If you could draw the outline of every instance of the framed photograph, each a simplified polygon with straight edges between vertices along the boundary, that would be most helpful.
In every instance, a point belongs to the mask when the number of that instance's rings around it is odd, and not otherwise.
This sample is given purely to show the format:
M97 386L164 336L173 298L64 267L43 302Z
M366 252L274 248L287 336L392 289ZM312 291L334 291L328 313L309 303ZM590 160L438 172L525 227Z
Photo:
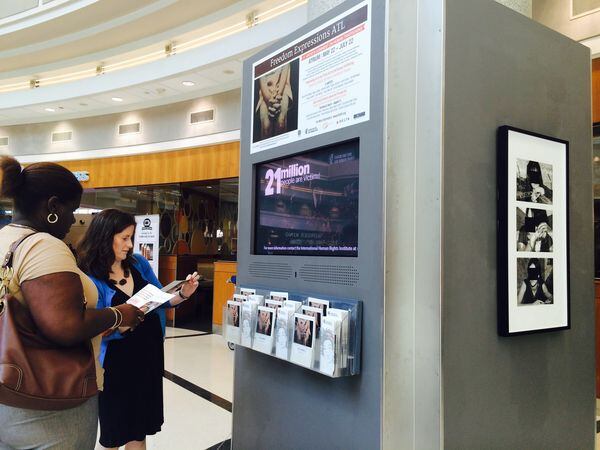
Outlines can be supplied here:
M498 202L497 206L498 224L497 274L498 304L498 333L504 337L529 333L570 329L569 278L568 185L568 155L569 145L567 141L507 126L498 128L497 170Z

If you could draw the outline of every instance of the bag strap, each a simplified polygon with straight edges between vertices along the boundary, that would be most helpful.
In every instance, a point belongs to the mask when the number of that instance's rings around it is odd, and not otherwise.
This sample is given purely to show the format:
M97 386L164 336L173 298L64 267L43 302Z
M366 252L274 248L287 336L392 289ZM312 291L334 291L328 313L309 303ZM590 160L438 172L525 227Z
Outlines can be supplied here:
M4 269L8 267L12 267L14 253L19 245L28 238L38 233L38 231L34 231L34 232L26 235L13 242L10 247L3 261L1 268Z

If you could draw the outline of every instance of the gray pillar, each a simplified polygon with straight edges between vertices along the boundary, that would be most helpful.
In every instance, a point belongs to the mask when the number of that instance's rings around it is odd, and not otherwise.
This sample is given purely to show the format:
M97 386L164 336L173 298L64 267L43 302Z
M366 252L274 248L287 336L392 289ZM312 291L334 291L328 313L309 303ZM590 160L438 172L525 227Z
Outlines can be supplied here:
M532 19L532 0L496 0L497 2L514 10Z
M323 14L334 7L342 3L345 0L308 0L308 20L310 21Z

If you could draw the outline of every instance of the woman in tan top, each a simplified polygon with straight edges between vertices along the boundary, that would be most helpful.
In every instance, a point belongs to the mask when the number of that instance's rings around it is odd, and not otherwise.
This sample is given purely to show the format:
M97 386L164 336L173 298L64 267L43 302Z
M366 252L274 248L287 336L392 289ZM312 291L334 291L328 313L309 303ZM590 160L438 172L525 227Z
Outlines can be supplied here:
M95 309L98 295L95 286L89 278L78 269L74 256L62 241L75 221L74 212L80 205L82 189L74 175L62 166L51 163L32 164L23 169L15 159L3 156L0 160L1 183L0 195L14 201L12 223L0 229L0 255L5 255L12 243L26 235L31 235L22 242L14 253L13 264L14 273L8 291L27 307L39 330L48 339L62 346L69 347L91 339L97 359L101 332L120 326L136 327L143 319L143 312L133 306L125 304L115 308ZM93 449L96 441L97 425L97 397L93 398L79 406L59 411L37 411L0 404L0 449L22 448L33 449ZM100 366L97 362L97 387L102 388L102 374ZM87 301L87 309L82 313L81 304Z

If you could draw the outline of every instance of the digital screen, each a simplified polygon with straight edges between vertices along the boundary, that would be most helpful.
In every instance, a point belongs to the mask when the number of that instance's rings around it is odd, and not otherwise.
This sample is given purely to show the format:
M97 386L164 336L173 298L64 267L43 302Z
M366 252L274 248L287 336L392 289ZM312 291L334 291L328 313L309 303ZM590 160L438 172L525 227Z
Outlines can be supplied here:
M358 256L359 144L356 140L257 165L256 170L256 206L255 253L261 255L354 256Z

